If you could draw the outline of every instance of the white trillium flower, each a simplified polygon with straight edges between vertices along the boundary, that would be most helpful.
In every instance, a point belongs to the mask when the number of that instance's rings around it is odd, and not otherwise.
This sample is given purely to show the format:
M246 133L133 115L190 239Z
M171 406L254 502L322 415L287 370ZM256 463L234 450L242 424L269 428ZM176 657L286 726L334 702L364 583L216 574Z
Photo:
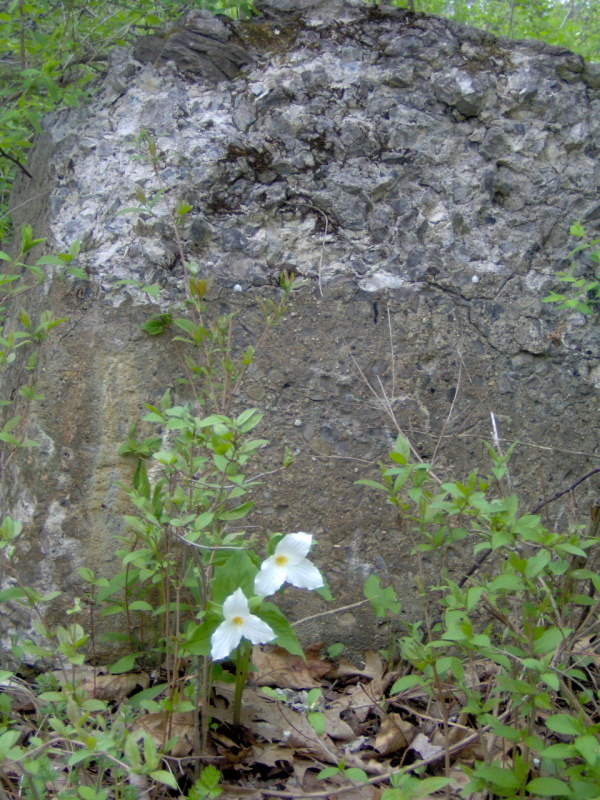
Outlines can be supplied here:
M266 643L274 640L277 636L270 626L258 617L250 613L248 602L241 588L239 588L225 600L223 606L224 621L220 624L211 637L211 659L216 660L226 658L239 644L243 637L248 638L253 645Z
M312 535L304 532L300 532L285 535L277 546L273 555L263 561L259 574L255 578L254 588L257 594L264 597L275 593L286 581L299 588L316 589L324 586L324 582L320 572L306 557L312 545Z

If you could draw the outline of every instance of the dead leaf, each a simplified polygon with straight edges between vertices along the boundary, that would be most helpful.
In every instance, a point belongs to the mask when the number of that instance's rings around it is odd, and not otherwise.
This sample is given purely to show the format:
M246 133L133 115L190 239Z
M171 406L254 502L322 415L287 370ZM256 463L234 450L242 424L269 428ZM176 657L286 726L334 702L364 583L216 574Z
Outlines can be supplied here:
M381 680L372 680L368 685L358 684L349 688L346 696L350 699L350 707L360 722L364 722L371 711L380 701L383 695L383 688Z
M407 747L414 738L416 734L416 729L413 724L403 719L400 714L395 713L391 713L383 717L380 728L375 740L374 748L383 755L386 755Z
M295 752L292 748L275 745L264 748L255 746L253 748L253 758L254 762L271 767L279 767L281 763L293 764Z
M118 674L110 674L107 667L94 667L86 664L75 667L74 675L71 669L67 670L54 670L52 673L60 685L71 684L74 678L77 685L92 697L106 701L122 702L136 691L148 688L149 684L149 676L142 672L134 672Z
M158 748L164 747L165 742L171 737L178 736L177 741L170 753L173 757L182 757L188 755L192 751L194 734L193 721L193 712L174 713L170 715L165 712L153 712L141 716L131 725L131 730L134 734L139 731L145 731L151 736Z
M431 744L429 740L425 734L419 733L412 742L409 749L415 750L420 755L422 759L434 758L439 755L444 751L443 747L438 746Z
M259 686L272 686L282 688L300 689L317 687L321 684L315 680L315 675L320 678L330 670L330 663L312 659L309 664L299 656L291 654L283 648L276 646L254 647L252 655L252 663L256 670L253 676L254 682Z
M373 651L366 651L365 656L365 664L364 668L358 668L350 662L343 658L341 658L336 669L332 672L332 677L336 678L360 676L372 679L382 679L384 672L384 667L381 658L377 652Z
M585 659L590 659L596 668L600 667L600 656L597 652L594 644L597 644L597 638L596 633L577 639L572 648L573 660L580 664Z

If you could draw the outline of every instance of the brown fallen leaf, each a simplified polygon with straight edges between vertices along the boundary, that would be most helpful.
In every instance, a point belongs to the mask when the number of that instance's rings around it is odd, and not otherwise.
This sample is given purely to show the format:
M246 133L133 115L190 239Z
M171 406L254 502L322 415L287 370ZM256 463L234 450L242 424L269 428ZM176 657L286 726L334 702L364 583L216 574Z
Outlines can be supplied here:
M357 667L345 659L341 658L336 668L330 675L334 678L349 677L359 676L371 679L382 679L384 672L384 665L378 653L374 651L365 651L365 665L362 669Z
M415 750L423 759L427 759L436 757L444 751L444 747L433 745L425 734L419 732L412 742L409 749Z
M582 637L575 642L572 648L572 660L577 663L581 663L589 658L597 669L600 665L600 656L597 651L597 638L595 633L587 636Z
M74 674L71 669L65 670L54 670L52 673L60 685L71 684L74 676L77 685L91 696L99 700L121 702L138 690L149 688L149 676L142 672L133 672L118 674L110 674L107 667L95 667L85 664L74 668Z
M400 714L395 713L391 713L384 716L381 722L380 730L376 736L374 748L383 755L386 755L407 747L416 735L416 727L411 723L403 719Z
M281 647L268 645L260 647L254 647L252 655L252 663L256 671L252 676L256 684L260 686L271 686L281 688L301 689L319 687L320 683L314 678L321 679L331 668L330 663L313 658L306 662L299 656L293 655Z
M384 690L381 679L376 679L367 684L358 684L348 688L347 696L350 700L350 708L361 723L365 721L370 712L377 706L383 695Z
M177 741L169 753L174 757L182 757L190 754L193 748L194 729L192 712L174 713L170 715L165 712L153 712L141 716L130 726L132 733L144 731L150 735L158 748L162 748L169 738L177 736Z
M273 745L265 748L261 748L257 746L253 746L253 758L254 762L271 767L279 767L282 763L293 764L295 759L295 752L292 748L278 745Z

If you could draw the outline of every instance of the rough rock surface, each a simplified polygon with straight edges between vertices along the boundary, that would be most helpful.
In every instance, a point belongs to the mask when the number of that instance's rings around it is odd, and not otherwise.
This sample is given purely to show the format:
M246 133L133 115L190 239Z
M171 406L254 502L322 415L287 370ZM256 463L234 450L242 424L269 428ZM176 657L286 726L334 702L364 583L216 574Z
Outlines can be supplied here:
M182 297L182 273L163 205L156 208L158 219L117 213L135 202L136 186L150 195L160 187L149 164L135 159L135 137L146 128L165 155L161 181L193 207L183 234L187 250L216 281L211 300L216 310L239 310L248 341L259 328L258 297L272 296L282 267L300 273L309 281L242 387L238 404L258 406L267 413L260 433L273 441L262 466L275 466L285 445L298 454L294 467L264 482L251 523L266 531L311 530L318 536L314 559L323 566L339 603L360 599L362 579L373 570L400 591L407 616L419 614L413 597L411 539L381 498L353 482L377 474L374 462L385 454L396 432L375 394L385 389L400 424L423 456L444 476L462 476L483 459L482 438L490 438L490 411L495 413L504 442L521 441L510 468L514 485L530 504L562 488L597 464L600 374L598 314L560 313L539 301L555 283L551 275L566 265L569 223L582 218L590 235L599 236L600 72L572 53L536 43L501 40L445 21L391 9L338 4L294 4L263 3L264 17L236 24L231 63L252 62L230 81L181 73L174 62L141 64L128 50L115 49L103 84L91 105L51 116L28 164L37 181L20 180L13 199L16 221L31 221L60 248L79 237L90 282L56 282L37 302L69 315L69 325L48 342L37 376L46 399L31 421L31 435L43 442L42 451L13 463L7 503L27 528L21 565L25 579L80 594L75 568L88 563L108 575L112 568L113 538L129 508L115 483L128 480L132 466L116 453L143 400L154 402L181 374L168 336L150 340L138 328L153 310L139 289L113 285L122 279L161 284L158 306L164 310ZM307 625L306 638L352 641L357 648L376 642L369 612L357 611ZM570 508L560 501L551 505L550 525L565 525ZM583 516L598 485L588 482L575 499ZM449 561L456 575L471 563L465 548ZM302 615L321 608L319 600L302 596ZM26 624L17 614L3 628Z

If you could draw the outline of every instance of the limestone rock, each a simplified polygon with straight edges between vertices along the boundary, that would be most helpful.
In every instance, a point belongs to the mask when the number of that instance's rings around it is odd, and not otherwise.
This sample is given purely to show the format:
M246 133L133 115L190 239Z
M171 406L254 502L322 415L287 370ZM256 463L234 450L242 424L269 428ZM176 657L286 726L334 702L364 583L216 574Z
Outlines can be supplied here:
M420 454L445 476L459 477L487 461L480 440L490 438L492 411L504 442L521 441L511 461L512 483L528 508L596 466L599 444L600 334L597 315L566 314L540 302L568 261L570 223L582 218L591 236L599 237L600 103L597 69L573 54L538 43L504 40L439 19L396 9L341 5L333 18L318 4L270 0L263 17L230 25L201 13L165 42L160 59L118 51L92 104L49 116L28 165L36 181L18 180L13 199L15 222L35 221L35 233L65 249L75 237L84 241L80 264L91 276L87 284L54 282L48 295L26 300L69 316L69 324L46 344L36 377L45 399L30 420L31 433L44 447L10 463L6 505L26 526L21 567L27 581L80 594L75 567L86 564L110 576L115 542L129 508L117 484L130 480L132 465L116 454L143 401L153 403L184 374L168 336L148 339L139 328L151 312L166 311L183 298L183 279L163 205L156 208L158 219L117 213L135 202L136 186L151 196L159 187L151 167L134 157L136 135L149 129L163 155L161 177L171 199L184 198L193 208L181 233L187 253L215 280L212 301L215 312L240 312L239 346L245 347L261 328L257 300L276 296L277 276L286 267L309 282L240 388L239 407L257 405L266 415L260 433L273 442L260 467L267 474L278 466L284 445L297 454L296 464L257 487L252 521L261 541L272 531L313 531L319 542L313 553L341 603L359 599L363 578L373 571L397 587L408 616L420 614L413 591L410 522L397 519L382 498L354 481L377 475L376 463L389 449L398 431L383 407L382 391ZM319 619L305 631L307 638L352 640L357 650L377 643L368 611L341 619L342 633ZM465 547L450 552L449 574L459 577L471 562ZM161 285L155 307L136 286L116 286L120 279ZM563 529L570 512L562 500L550 507L550 524ZM588 482L577 491L581 512L599 485ZM318 598L302 596L302 616L321 609ZM4 634L27 623L16 615L2 622ZM593 267L582 254L578 269L591 276Z

